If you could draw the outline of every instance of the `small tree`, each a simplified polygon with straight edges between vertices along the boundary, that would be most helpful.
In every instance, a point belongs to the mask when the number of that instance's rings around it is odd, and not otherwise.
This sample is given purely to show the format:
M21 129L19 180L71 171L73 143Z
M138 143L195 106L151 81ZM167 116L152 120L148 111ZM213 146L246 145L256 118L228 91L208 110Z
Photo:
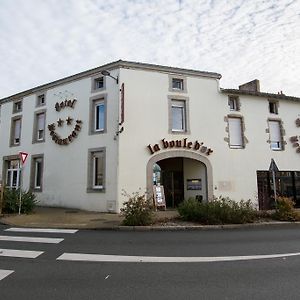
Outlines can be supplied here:
M16 213L19 211L19 207L20 191L19 189L7 189L7 187L4 191L4 205L3 212L6 213ZM21 213L28 213L32 212L34 208L35 208L38 201L36 199L36 195L34 194L30 191L23 191L22 189L21 194Z

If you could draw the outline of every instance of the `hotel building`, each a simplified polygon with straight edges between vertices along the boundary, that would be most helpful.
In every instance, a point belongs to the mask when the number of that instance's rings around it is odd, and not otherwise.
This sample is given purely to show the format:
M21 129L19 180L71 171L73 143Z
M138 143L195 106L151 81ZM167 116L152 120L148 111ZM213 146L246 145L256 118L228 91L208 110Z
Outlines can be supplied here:
M261 93L258 79L242 85L237 89L223 89L219 87L220 74L209 72L124 61L120 60L7 97L0 100L0 180L7 188L18 188L22 182L22 188L34 190L41 205L66 207L105 212L119 212L125 199L124 191L130 194L140 189L151 194L154 186L164 186L166 207L176 207L182 200L194 197L202 201L208 201L221 195L237 201L250 199L260 210L272 207L274 192L272 174L268 169L273 158L278 168L275 179L278 194L291 197L300 207L300 98L285 95L281 93ZM28 158L22 167L19 152L28 152Z

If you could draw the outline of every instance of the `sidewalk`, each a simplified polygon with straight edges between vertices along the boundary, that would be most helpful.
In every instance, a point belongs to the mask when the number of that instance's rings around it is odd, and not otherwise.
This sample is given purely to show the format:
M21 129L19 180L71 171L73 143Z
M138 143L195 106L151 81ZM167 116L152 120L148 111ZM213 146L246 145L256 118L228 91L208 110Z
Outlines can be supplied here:
M34 212L34 213L26 215L5 215L0 218L0 223L17 227L28 227L51 228L67 228L90 229L120 229L123 218L120 214L107 213L91 212L74 209L44 207L43 207L37 207ZM163 222L166 220L170 220L179 215L176 210L168 210L166 211L159 211L155 212L155 218L156 222Z
M91 212L74 209L43 207L37 207L32 214L24 215L20 215L16 214L12 215L6 215L0 216L0 224L5 224L9 226L18 227L52 228L79 229L117 230L140 231L145 231L154 230L159 231L196 230L223 229L233 229L251 227L273 226L274 227L285 225L295 226L299 226L300 222L283 222L275 221L261 222L246 224L210 225L202 225L195 223L182 221L175 218L178 217L178 212L174 210L158 211L154 213L155 224L150 226L122 226L123 217L119 214L107 213Z

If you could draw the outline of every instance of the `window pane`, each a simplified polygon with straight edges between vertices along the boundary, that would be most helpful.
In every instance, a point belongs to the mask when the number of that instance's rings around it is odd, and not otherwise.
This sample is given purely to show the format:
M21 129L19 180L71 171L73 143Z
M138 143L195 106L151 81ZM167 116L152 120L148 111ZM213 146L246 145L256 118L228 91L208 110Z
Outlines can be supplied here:
M93 174L93 183L94 187L102 188L103 186L103 172L104 168L103 161L103 153L99 152L100 153L94 153L93 162L93 169L94 167Z
M174 89L178 89L183 90L183 79L178 79L174 78L173 80L172 78L172 88Z
M104 81L102 76L101 78L99 78L95 79L95 89L100 89L104 87Z
M12 187L17 187L18 185L18 172L19 171L15 170L13 171L12 172Z
M9 187L10 187L11 183L11 177L12 173L11 170L9 170L7 171L6 186Z
M104 103L99 103L101 104L97 104L95 110L96 108L95 115L96 113L95 120L95 130L104 130L105 122L105 107Z
M41 188L42 169L42 163L40 159L36 159L35 162L35 177L34 188Z

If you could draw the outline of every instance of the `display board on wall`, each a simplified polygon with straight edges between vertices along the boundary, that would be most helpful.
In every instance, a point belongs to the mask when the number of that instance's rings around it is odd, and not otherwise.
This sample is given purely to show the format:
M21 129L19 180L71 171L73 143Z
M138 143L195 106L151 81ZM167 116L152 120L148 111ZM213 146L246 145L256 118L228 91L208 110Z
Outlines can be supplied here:
M164 208L162 209L166 210L166 203L165 198L164 187L161 185L154 185L153 187L154 201L154 205L156 209L159 208Z
M202 190L202 183L201 179L187 179L187 190Z

